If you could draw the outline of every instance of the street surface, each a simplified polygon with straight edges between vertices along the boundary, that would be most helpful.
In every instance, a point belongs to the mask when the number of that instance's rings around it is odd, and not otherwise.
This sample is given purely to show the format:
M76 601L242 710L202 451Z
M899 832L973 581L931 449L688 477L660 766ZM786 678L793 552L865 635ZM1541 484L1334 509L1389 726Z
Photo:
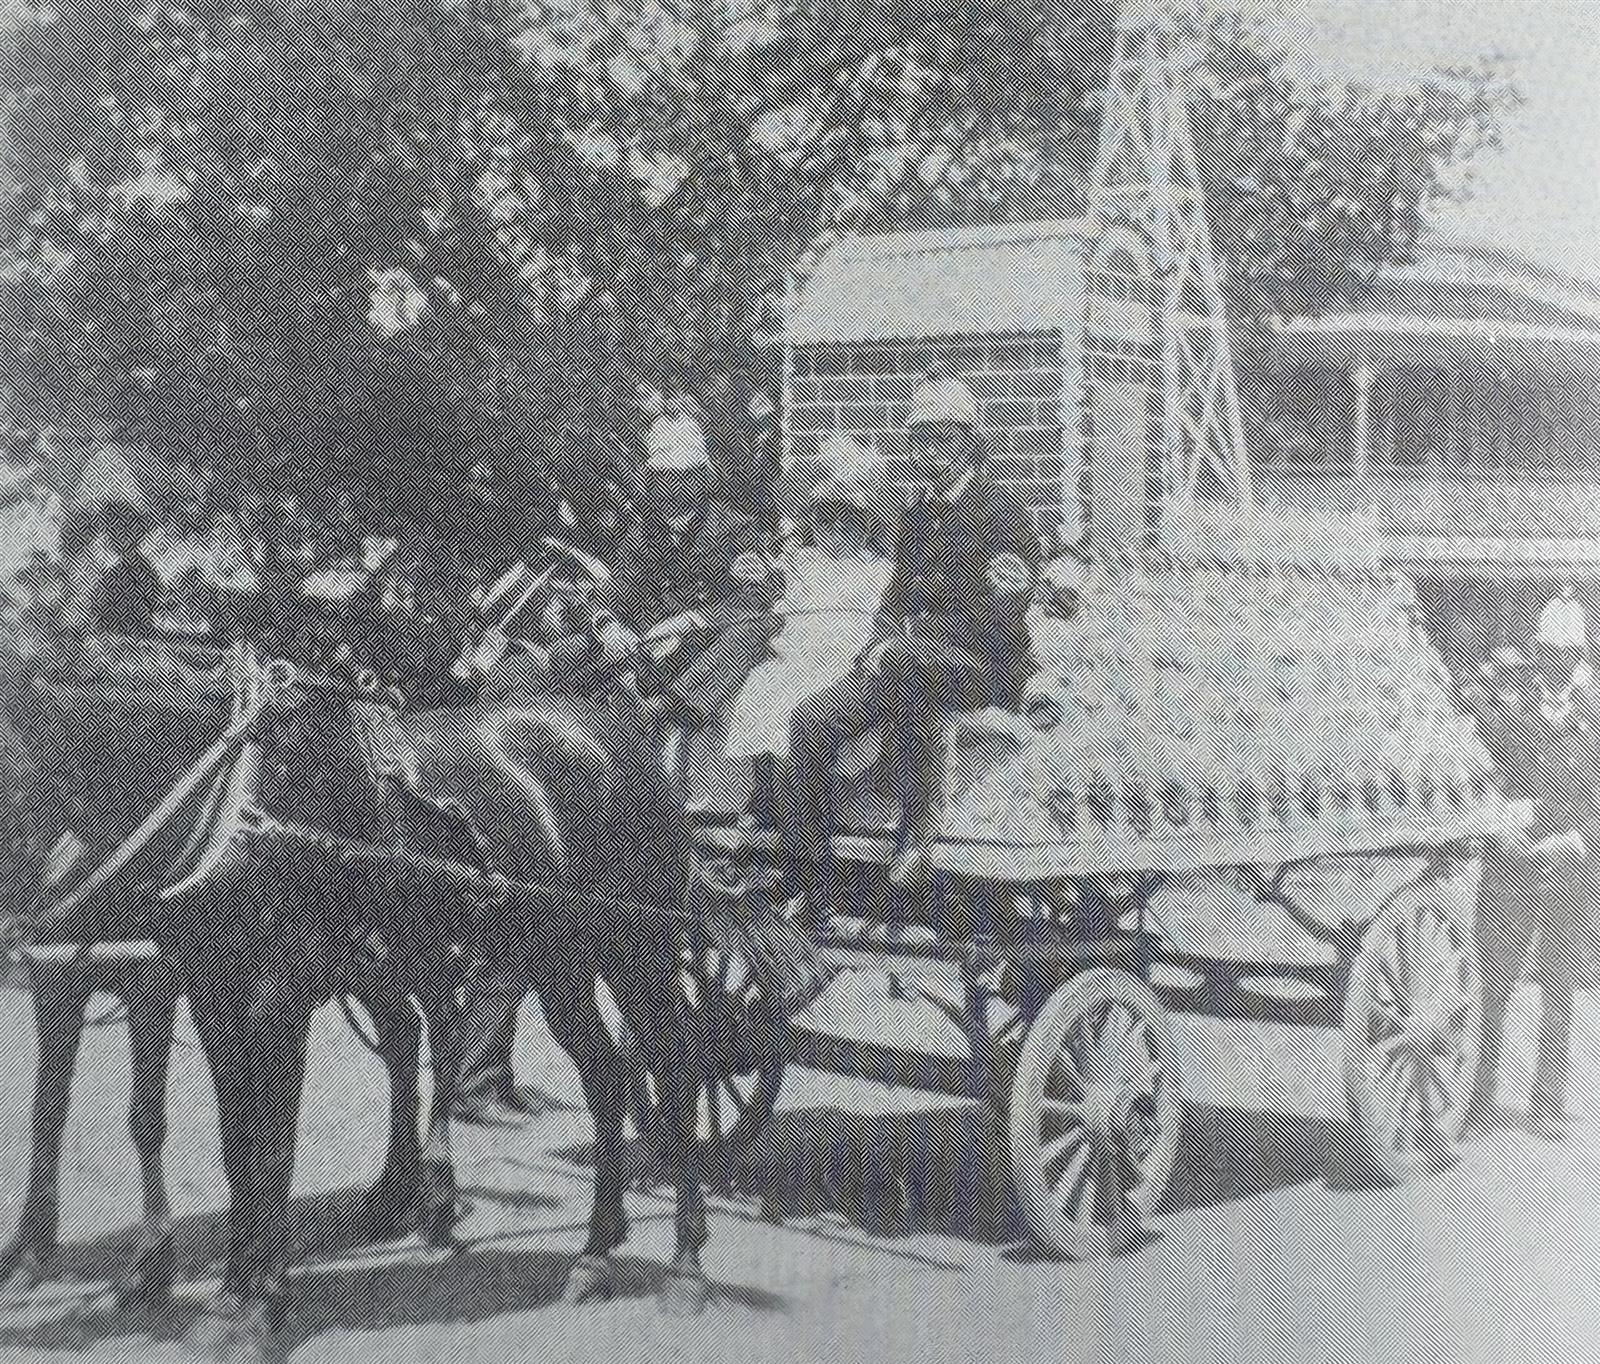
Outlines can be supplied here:
M661 1318L653 1296L671 1240L671 1200L643 1193L629 1197L635 1232L617 1299L576 1309L558 1302L565 1269L585 1235L589 1172L580 1162L589 1133L574 1071L549 1039L535 1003L526 1008L519 1050L523 1077L562 1105L516 1129L457 1129L458 1169L475 1207L460 1229L466 1252L432 1260L413 1242L310 1256L294 1282L293 1364L482 1359L750 1361L1272 1361L1579 1361L1600 1357L1600 1013L1585 1000L1574 1049L1575 1137L1562 1147L1539 1144L1513 1126L1470 1147L1456 1167L1404 1190L1352 1190L1322 1176L1337 1089L1337 1036L1179 1018L1191 1127L1170 1203L1145 1247L1105 1265L1046 1263L1028 1251L1006 1206L1003 1149L990 1116L969 1104L791 1070L768 1159L742 1171L734 1198L714 1199L706 1266L716 1285L710 1311L693 1322ZM73 1302L107 1278L138 1207L136 1166L125 1128L126 1030L114 1024L87 1036L63 1162L63 1273L27 1306L0 1313L0 1360L181 1360L176 1339L152 1341L93 1314L74 1339L60 1330ZM317 1016L297 1178L304 1235L336 1240L338 1213L378 1171L387 1112L382 1067L356 1043L336 1008ZM174 1059L168 1170L180 1225L178 1330L214 1286L223 1195L211 1084L185 1019ZM23 1185L34 1032L26 996L0 991L0 1026L11 1044L0 1078L0 1225L9 1231ZM941 1023L912 1006L858 1001L868 1034L920 1032L924 1048L938 1048ZM1502 1088L1507 1108L1520 1110L1530 1066L1528 997L1521 1000ZM854 1011L849 984L818 1006L838 1021ZM787 1207L783 1225L761 1220L761 1187Z

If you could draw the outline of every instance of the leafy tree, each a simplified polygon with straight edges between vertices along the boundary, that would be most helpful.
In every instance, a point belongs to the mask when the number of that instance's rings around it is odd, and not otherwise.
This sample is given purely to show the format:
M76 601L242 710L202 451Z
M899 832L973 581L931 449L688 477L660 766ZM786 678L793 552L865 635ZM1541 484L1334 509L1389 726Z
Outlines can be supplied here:
M1382 268L1410 260L1426 230L1429 209L1442 201L1460 202L1471 195L1481 159L1500 150L1504 122L1526 103L1502 55L1435 72L1408 88L1382 90L1360 84L1340 86L1296 80L1286 53L1234 15L1213 17L1203 38L1204 61L1197 65L1191 120L1207 192L1209 224L1217 252L1230 265L1229 290L1234 309L1247 316L1318 313L1353 302Z
M726 441L746 420L784 297L839 232L1078 211L1114 29L1112 0L1049 6L1015 0L200 0L66 0L19 20L5 82L10 178L3 211L2 392L14 423L67 428L104 424L186 454L271 507L290 497L432 517L453 503L465 468L487 454L513 482L553 471L573 482L630 461L649 394L695 392ZM1192 115L1234 303L1248 313L1303 309L1352 295L1374 271L1413 249L1433 199L1470 191L1468 173L1520 99L1496 63L1448 73L1398 94L1304 86L1260 31L1224 15L1195 36L1199 94Z

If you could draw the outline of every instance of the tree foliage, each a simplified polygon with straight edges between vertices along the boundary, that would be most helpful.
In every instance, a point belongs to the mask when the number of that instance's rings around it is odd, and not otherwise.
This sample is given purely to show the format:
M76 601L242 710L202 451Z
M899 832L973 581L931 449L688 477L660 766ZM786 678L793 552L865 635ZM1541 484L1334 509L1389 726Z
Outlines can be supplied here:
M8 170L0 228L2 396L13 425L74 430L104 425L220 472L218 486L276 499L342 499L404 515L448 508L465 468L487 456L508 478L534 468L575 475L626 462L641 430L641 394L681 388L698 394L726 441L744 419L784 297L839 232L1077 211L1113 32L1111 0L1050 7L1030 0L159 0L60 0L15 18L3 88ZM1238 306L1257 312L1325 305L1414 247L1432 199L1468 190L1461 169L1498 144L1500 121L1519 98L1495 65L1449 73L1400 94L1304 87L1256 29L1222 17L1206 33L1193 116L1212 203L1212 225Z

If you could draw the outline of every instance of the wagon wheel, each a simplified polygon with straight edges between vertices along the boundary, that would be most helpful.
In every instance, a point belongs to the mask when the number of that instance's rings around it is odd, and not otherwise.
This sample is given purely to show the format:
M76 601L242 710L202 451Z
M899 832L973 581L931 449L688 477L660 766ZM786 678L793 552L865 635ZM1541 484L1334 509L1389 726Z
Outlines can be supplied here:
M698 1133L706 1168L716 1179L725 1177L734 1158L748 1149L772 1119L785 1071L785 1056L774 1043L774 1030L764 1015L764 1000L752 972L737 952L702 944L695 950L683 976L691 1006L700 1013L706 1046L698 1095ZM640 1131L655 1140L659 1119L659 1087L654 1076L642 1071L636 1078L635 1119Z
M1346 994L1344 1026L1344 1079L1348 1106L1365 1156L1382 1178L1399 1183L1419 1172L1446 1164L1461 1133L1478 1064L1478 1035L1481 995L1470 929L1442 886L1433 883L1393 897L1369 926L1354 962Z
M1040 1244L1078 1260L1130 1247L1143 1236L1143 1219L1155 1209L1167 1186L1177 1151L1181 1114L1173 1049L1163 1008L1149 988L1133 976L1109 967L1084 971L1057 990L1040 1011L1024 1043L1012 1094L1009 1128L1011 1158L1021 1205Z

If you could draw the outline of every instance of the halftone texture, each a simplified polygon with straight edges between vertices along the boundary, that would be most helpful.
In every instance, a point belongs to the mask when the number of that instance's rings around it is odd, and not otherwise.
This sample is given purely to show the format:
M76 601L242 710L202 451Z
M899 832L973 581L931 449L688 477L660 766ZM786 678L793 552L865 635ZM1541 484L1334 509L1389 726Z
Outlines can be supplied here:
M1095 871L1283 863L1297 858L1411 845L1440 846L1495 826L1501 801L1489 781L1489 760L1470 721L1453 709L1442 664L1412 617L1410 588L1398 578L1370 570L1188 562L1154 570L1096 565L1083 586L1081 614L1069 623L1036 616L1033 639L1041 673L1035 685L1053 696L1063 722L1022 742L1013 756L982 771L965 791L953 791L943 827L963 870L1033 878Z

